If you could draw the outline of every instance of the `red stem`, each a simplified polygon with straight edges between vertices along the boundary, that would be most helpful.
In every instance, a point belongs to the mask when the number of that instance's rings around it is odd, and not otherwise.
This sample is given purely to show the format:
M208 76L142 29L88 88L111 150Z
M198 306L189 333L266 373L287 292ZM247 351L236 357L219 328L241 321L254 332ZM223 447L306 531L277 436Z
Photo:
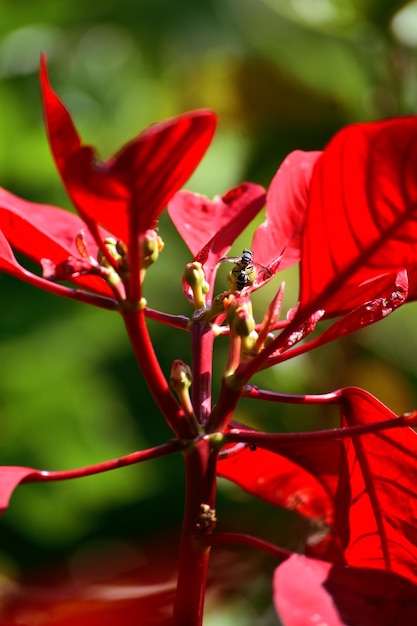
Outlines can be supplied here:
M279 443L283 444L294 443L302 441L318 441L349 438L350 437L367 434L400 427L409 427L414 425L414 421L411 420L409 416L405 415L400 417L367 424L362 424L354 426L316 431L312 431L292 433L279 433L273 434L236 428L232 429L224 435L224 444L236 442L245 442L249 444L258 445L263 448L270 449L279 450Z
M181 538L178 570L177 589L174 611L174 626L201 626L203 618L204 601L210 550L206 540L212 530L211 526L198 528L203 521L201 517L201 505L214 509L215 500L217 451L212 447L209 438L203 438L198 441L194 442L184 454L186 478L186 499Z
M343 395L343 390L338 390L324 394L317 394L311 395L307 394L303 395L287 394L260 389L255 386L248 385L244 388L243 395L248 398L263 400L273 402L293 404L338 404Z
M182 330L188 330L188 327L190 320L188 317L180 315L174 315L165 313L146 307L145 310L145 314L146 318L150 319L157 322Z
M177 440L173 440L159 446L136 452L114 459L88 466L69 470L59 471L39 471L25 478L22 482L36 482L65 480L83 477L116 469L146 461L170 454L179 451L183 445L181 441Z
M32 285L45 291L77 301L109 310L116 310L119 308L119 304L115 299L79 289L71 288L65 286L43 278L26 270L12 275Z
M207 433L222 432L226 430L227 426L231 420L238 401L242 394L242 388L239 386L234 387L230 386L228 380L223 380L221 389L218 400L211 413L208 423Z
M191 327L192 339L192 369L193 373L192 394L192 403L197 420L201 426L205 424L211 411L212 364L213 344L215 336L211 328L208 324L199 322L194 322Z
M147 327L144 310L132 311L126 309L121 311L123 318L135 355L145 380L157 404L169 426L178 437L183 438L192 438L196 435L194 429L185 417L183 411L178 405L174 397L169 388L168 383L162 371L158 360L154 351Z
M260 550L273 557L281 561L287 560L293 553L259 538L254 536L241 533L227 532L220 532L209 536L206 541L210 546L235 544L248 546Z

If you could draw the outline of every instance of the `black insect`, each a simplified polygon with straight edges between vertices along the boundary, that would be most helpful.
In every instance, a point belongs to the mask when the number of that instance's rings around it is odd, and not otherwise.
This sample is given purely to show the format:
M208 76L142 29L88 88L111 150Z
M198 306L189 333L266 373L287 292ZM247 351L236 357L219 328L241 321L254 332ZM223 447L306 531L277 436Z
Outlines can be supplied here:
M233 289L237 291L241 291L255 282L257 274L257 268L262 269L264 277L269 277L270 273L268 269L259 264L258 264L253 261L253 255L252 251L248 249L244 249L241 257L223 257L219 262L231 262L235 263L234 267L229 273L228 280Z

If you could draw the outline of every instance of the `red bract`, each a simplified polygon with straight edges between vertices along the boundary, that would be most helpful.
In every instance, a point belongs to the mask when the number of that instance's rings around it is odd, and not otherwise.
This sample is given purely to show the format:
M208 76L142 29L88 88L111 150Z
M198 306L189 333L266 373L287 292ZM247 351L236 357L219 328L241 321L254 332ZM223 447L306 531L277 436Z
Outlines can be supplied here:
M313 349L335 340L347 334L354 332L379 321L387 317L398 308L406 303L409 291L408 286L408 273L404 270L398 272L379 276L359 286L355 293L358 300L363 299L363 304L351 309L320 335L314 339L279 358L283 360L293 357L298 353ZM348 300L344 305L348 308L350 304ZM270 361L275 360L273 356Z
M103 279L99 278L100 270L97 262L98 248L93 238L80 218L72 213L56 207L28 202L0 188L0 229L3 240L0 252L0 265L1 269L23 280L37 284L51 290L53 286L46 280L34 275L18 263L13 254L10 246L31 260L41 264L50 263L51 270L61 269L62 277L76 286L85 288L94 293L109 297L113 295L112 291ZM81 255L76 241L81 239L84 243L84 247L89 254ZM109 233L99 230L103 240ZM67 289L68 295L72 292Z
M398 625L411 626L417 623L417 587L401 577L392 573L368 569L341 567L295 554L276 568L273 585L275 606L284 626L305 626L309 624L321 624L331 626L394 626Z
M153 599L114 584L103 590L126 602L115 607L114 602L96 603L94 615L82 606L89 593L73 594L74 604L51 604L56 624L115 622L152 624L159 619L177 626L201 626L211 547L229 542L263 550L273 558L289 560L277 569L274 586L276 606L286 626L304 626L308 623L375 626L416 622L417 544L417 434L410 428L417 425L417 412L397 417L371 394L351 386L321 395L288 395L247 384L261 370L381 320L416 294L417 188L414 162L417 157L417 117L354 126L341 131L323 152L294 152L282 163L267 193L261 186L245 182L212 201L197 194L178 190L198 164L214 133L215 115L207 110L196 111L149 128L123 147L112 159L99 163L94 149L83 144L68 112L51 87L43 57L41 79L46 125L52 153L63 181L79 216L53 207L26 202L0 189L0 269L42 288L121 312L141 373L174 438L158 446L85 467L53 472L20 467L0 467L0 510L6 509L14 489L22 483L75 479L180 452L185 464L186 493L174 600L173 585L158 587ZM327 559L328 563L294 555L257 537L217 530L216 477L221 475L268 503L293 510L309 519L311 534L306 543L307 555ZM184 291L195 306L190 318L147 308L141 287L146 270L157 258L164 245L155 227L164 205L194 258L184 268ZM240 398L274 403L336 405L340 415L340 427L309 432L263 433L232 422ZM255 319L250 295L280 270L301 261L301 300L280 320L285 286L281 283L260 324ZM189 332L190 365L176 356L168 378L157 356L146 318ZM226 258L231 245L266 203L266 220L256 231L250 248ZM218 385L213 384L213 344L218 335L229 335L229 350ZM223 290L211 301L217 265L232 262ZM43 277L26 270L14 256L15 251L42 265ZM320 335L317 331L322 318L339 317ZM30 615L31 600L22 604L23 615ZM55 283L60 279L73 285L72 289ZM167 611L173 601L172 619Z
M221 197L211 200L198 194L186 191L179 191L168 204L168 212L176 228L193 255L195 260L203 265L206 280L212 287L215 276L215 270L219 261L229 250L235 240L264 206L266 194L262 186L251 183L243 183L237 187L230 190Z
M280 255L280 270L300 261L301 251L301 239L309 198L309 190L315 166L322 152L305 152L297 150L289 154L279 168L269 187L267 198L266 220L255 231L252 246L257 261L263 265L268 266Z
M405 117L379 122L353 125L342 130L331 141L316 164L310 190L310 199L303 239L301 274L301 306L315 306L325 309L327 314L335 314L346 309L346 303L353 307L364 303L357 298L357 286L380 274L404 268L408 270L415 267L415 243L417 236L417 180L415 174L417 158L417 117Z
M252 452L254 461L249 463L249 450L244 450L241 463L238 456L220 463L219 472L259 497L289 508L295 508L316 521L325 491L334 503L321 510L326 514L321 520L332 527L332 532L323 545L314 545L314 552L326 558L351 565L384 569L398 573L417 582L417 535L413 521L417 515L417 467L415 460L417 453L417 434L405 425L415 423L407 418L399 419L386 407L370 394L354 387L339 390L337 403L340 407L342 432L332 432L272 435L243 430L230 439L238 440L263 449ZM290 479L287 486L277 488L278 474L283 471ZM277 453L274 472L273 459L265 450ZM369 429L367 434L355 433L354 428ZM292 466L282 461L281 456L296 464ZM310 497L317 497L317 503L310 502ZM316 489L320 483L324 492ZM306 479L305 471L312 475Z
M300 514L322 524L331 524L333 520L334 505L333 500L334 493L329 492L329 485L325 483L332 480L337 484L337 466L332 462L333 456L332 451L325 441L323 445L300 444L296 446L291 446L287 457L285 452L281 454L257 447L253 449L249 446L235 454L228 455L225 449L226 458L221 459L218 466L218 475L234 482L247 492L264 500L274 505L296 511ZM331 474L327 476L327 481L322 480L324 476L329 469ZM304 461L303 466L297 463L298 457ZM292 454L293 448L295 452L293 459ZM313 464L311 458L313 454L314 459ZM313 472L308 468L312 466Z
M339 487L335 501L337 511L336 530L343 543L346 562L351 565L385 569L399 573L417 583L417 530L415 526L417 515L417 435L410 427L374 433L361 437L353 437L344 441L344 460L341 470ZM341 404L342 426L354 426L360 424L369 424L385 419L395 420L396 416L380 402L360 389L351 388L347 391Z
M125 242L128 247L133 274L136 274L139 253L138 244L139 235L155 225L156 220L173 194L185 183L200 161L213 137L216 119L214 114L207 110L196 111L150 127L124 146L114 157L104 162L98 162L94 148L83 144L68 112L51 87L48 79L45 56L41 65L41 82L46 126L51 148L58 170L77 211L89 227L93 229L95 224L100 224L113 233L115 237ZM132 283L133 298L138 295L138 286Z
M178 231L197 261L204 265L205 279L212 284L217 263L226 253L239 235L267 202L266 220L256 229L252 243L252 249L256 263L267 267L271 276L279 269L284 269L300 260L301 234L303 229L308 200L308 194L314 166L322 152L310 152L294 151L284 161L278 170L266 195L262 187L251 183L244 183L229 191L221 197L210 200L198 194L185 191L178 192L169 203L168 212ZM264 283L270 276L266 274L259 282Z
M46 59L42 57L41 78L46 124L52 152L66 188L82 219L59 208L30 203L0 189L0 229L11 246L25 256L42 264L45 278L70 281L100 296L116 296L116 300L126 297L136 301L140 294L140 240L150 228L154 228L158 217L169 199L182 185L198 164L213 136L216 118L212 112L203 110L190 113L149 128L121 149L115 157L104 163L96 162L94 149L82 144L69 114L50 86L47 74ZM3 240L1 266L5 271L51 291L110 308L115 308L111 301L92 299L66 288L51 284L27 271L16 261L9 246ZM115 245L118 239L123 252L112 254L106 241L111 234ZM108 277L111 265L125 286L119 289L113 280ZM116 258L121 254L127 255L123 262ZM104 232L100 225L109 229Z
M173 223L195 258L210 251L220 257L224 255L238 236L244 230L265 204L266 193L262 186L251 183L243 183L237 187L230 190L222 196L211 200L201 195L184 190L177 193L168 204L168 212ZM204 263L205 259L200 260Z

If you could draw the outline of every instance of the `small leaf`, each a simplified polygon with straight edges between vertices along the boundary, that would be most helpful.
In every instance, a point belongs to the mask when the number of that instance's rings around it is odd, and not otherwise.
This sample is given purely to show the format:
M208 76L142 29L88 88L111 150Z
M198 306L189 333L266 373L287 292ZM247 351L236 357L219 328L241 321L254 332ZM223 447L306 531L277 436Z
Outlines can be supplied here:
M278 614L284 626L305 626L309 624L332 626L391 626L404 625L411 626L417 622L417 587L402 577L392 573L369 569L341 567L295 554L276 568L273 582L274 602Z
M203 196L187 191L178 191L168 204L168 213L176 228L196 260L204 266L205 275L208 282L212 280L214 270L218 262L229 250L235 240L265 205L265 190L261 186L250 183L243 183L237 187L230 190L221 197L210 200Z

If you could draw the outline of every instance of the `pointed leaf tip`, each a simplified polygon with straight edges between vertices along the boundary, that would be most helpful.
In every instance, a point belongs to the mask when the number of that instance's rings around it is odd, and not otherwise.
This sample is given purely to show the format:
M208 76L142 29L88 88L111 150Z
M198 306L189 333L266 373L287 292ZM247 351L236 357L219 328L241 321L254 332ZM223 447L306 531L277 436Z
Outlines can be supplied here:
M51 150L59 171L61 171L65 164L65 160L74 152L80 148L81 142L71 117L68 111L51 86L49 79L46 54L42 54L40 65L40 78L45 124Z
M114 157L105 162L98 162L95 149L82 143L70 114L51 86L48 75L46 57L42 55L40 74L46 129L52 153L62 180L77 211L87 224L93 222L102 225L127 244L134 244L138 235L152 227L173 194L180 189L196 168L213 138L217 119L215 113L208 109L200 109L150 126L121 148Z

